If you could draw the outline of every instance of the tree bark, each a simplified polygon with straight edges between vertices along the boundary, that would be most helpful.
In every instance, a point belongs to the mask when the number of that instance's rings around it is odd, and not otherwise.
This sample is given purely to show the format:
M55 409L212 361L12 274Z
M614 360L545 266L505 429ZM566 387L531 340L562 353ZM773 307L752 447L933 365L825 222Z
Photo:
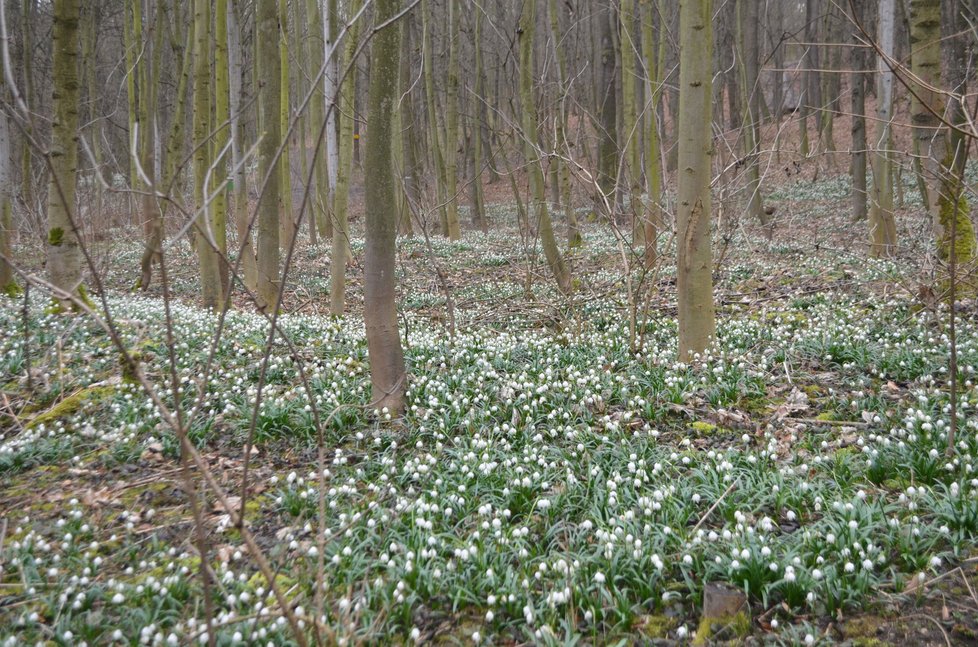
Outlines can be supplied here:
M695 354L703 352L711 342L715 333L715 308L713 300L711 242L711 202L710 187L713 147L711 135L712 17L712 0L682 0L680 9L680 85L679 130L679 174L677 224L677 281L679 332L678 353L680 361L690 361Z
M537 137L538 121L533 91L534 68L533 55L533 41L536 19L536 2L524 2L520 21L519 36L520 68L519 79L521 106L521 120L527 169L541 243L550 269L554 276L559 290L566 295L573 291L570 272L556 242L546 202L546 190L541 160L537 150Z
M868 69L868 53L856 37L857 32L853 32L853 39L851 85L851 146L850 169L853 188L851 197L852 201L853 220L859 222L867 219L867 146L865 108L866 70ZM852 18L853 23L867 26L866 11L858 5L853 5L854 11Z
M953 250L956 264L968 263L975 255L975 234L970 220L967 201L962 194L962 181L954 172L956 151L950 149L947 129L943 124L945 105L941 89L941 0L910 0L910 11L913 87L911 106L911 119L921 155L925 156L924 162L933 232L938 256L942 261L950 261L952 253L952 230L954 230Z
M369 84L368 112L371 129L366 146L365 174L371 179L366 195L366 243L364 267L364 312L372 388L372 401L376 408L396 416L403 412L406 387L405 367L397 320L395 286L396 244L396 201L391 159L391 114L397 95L399 32L397 25L388 25L374 36ZM399 0L377 0L377 25L389 20L398 12Z
M758 83L759 53L758 37L759 21L759 0L738 0L737 11L741 66L743 114L744 121L742 134L747 196L747 212L750 218L758 220L770 236L769 216L765 212L760 191L760 161L758 157L761 115L759 99L762 91Z
M259 128L260 132L258 174L261 190L258 207L257 263L258 279L258 306L268 312L277 304L280 285L279 263L280 257L279 225L281 173L275 159L281 140L279 112L281 104L281 88L280 51L278 46L279 30L276 0L257 0L256 13L256 50L258 54L259 76Z
M78 157L79 90L80 86L78 75L80 1L76 0L55 0L53 7L52 103L54 114L51 137L50 158L51 171L48 192L48 234L46 243L48 280L55 288L84 302L89 302L82 280L82 257L75 204ZM80 309L73 301L55 296L56 309L74 311Z
M893 188L891 168L892 114L894 75L887 61L880 57L878 61L879 86L876 103L877 108L874 150L871 160L873 179L872 199L869 210L870 236L871 241L870 255L875 258L891 256L895 252L896 230L893 212ZM894 51L894 0L881 0L879 11L879 27L878 42L881 50L887 58L892 58Z

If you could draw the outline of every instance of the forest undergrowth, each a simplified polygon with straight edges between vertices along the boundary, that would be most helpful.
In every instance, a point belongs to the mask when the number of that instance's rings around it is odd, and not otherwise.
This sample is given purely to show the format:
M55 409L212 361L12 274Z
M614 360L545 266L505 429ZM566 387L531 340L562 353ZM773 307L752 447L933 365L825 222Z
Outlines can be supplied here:
M325 315L329 287L324 248L302 247L280 325L289 342L274 343L249 453L245 456L268 321L246 306L228 313L221 341L211 350L217 317L193 305L196 284L180 274L192 252L182 243L167 251L173 271L173 355L180 387L174 396L163 299L130 294L139 246L113 241L108 302L123 339L159 398L171 408L204 404L188 425L188 435L230 496L227 507L205 490L203 510L216 644L292 644L294 633L234 522L240 510L304 631L328 643L669 644L705 641L756 644L978 644L978 388L978 321L973 299L963 301L957 320L958 430L953 455L945 453L950 419L948 309L918 300L921 251L907 248L894 260L868 261L861 244L866 224L849 222L845 189L829 179L779 189L781 226L771 242L751 228L734 227L715 242L719 339L710 354L691 364L677 364L674 271L667 263L645 278L633 268L633 280L650 296L631 335L618 243L603 224L585 227L585 246L568 255L578 286L571 300L559 297L541 260L527 262L510 205L492 207L493 234L467 233L460 242L432 240L433 259L422 237L399 243L400 306L409 375L407 414L399 421L370 408L358 265L352 268L348 294L353 314L340 322ZM127 378L111 340L90 317L47 314L48 304L38 294L0 301L0 643L207 644L208 630L191 506L180 473L179 442L139 383ZM721 584L746 593L747 606L723 623L699 622L707 584ZM317 422L298 372L302 364L323 422L324 471L320 488ZM900 237L926 246L926 224L906 214L900 223L919 232ZM449 335L448 296L432 269L436 263L447 275L456 334ZM325 510L325 538L317 540L320 499ZM248 491L240 490L247 457Z

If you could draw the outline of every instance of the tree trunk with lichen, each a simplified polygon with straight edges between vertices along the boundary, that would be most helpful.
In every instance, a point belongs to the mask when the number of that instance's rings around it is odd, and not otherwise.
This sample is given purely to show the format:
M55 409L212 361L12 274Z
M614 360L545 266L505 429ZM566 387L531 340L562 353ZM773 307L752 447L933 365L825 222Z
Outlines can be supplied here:
M220 276L221 256L219 245L221 237L217 230L218 222L215 216L214 204L209 199L208 171L211 163L209 140L210 134L211 99L210 64L211 14L209 0L195 0L194 33L194 89L193 112L193 139L195 147L193 158L196 214L194 221L196 248L199 263L201 290L204 306L215 311L224 306L223 283Z
M257 294L258 284L256 258L253 242L254 233L250 223L251 215L248 204L247 183L247 174L243 158L244 154L243 148L246 130L241 114L242 98L242 64L241 41L238 13L240 6L235 4L228 10L228 64L230 69L229 84L229 99L231 139L231 156L234 171L232 175L234 224L238 235L238 246L242 279L247 290Z
M747 199L747 212L750 217L760 223L770 235L770 219L765 211L760 190L760 161L759 157L761 110L760 98L763 90L758 84L759 52L758 34L759 24L759 0L738 0L737 9L737 21L740 49L740 67L743 126L743 138Z
M536 2L525 2L520 20L519 39L520 64L519 77L519 86L521 106L521 126L532 200L537 220L538 231L546 259L560 291L565 294L570 294L573 288L569 269L556 242L546 202L546 189L540 157L537 150L538 124L533 90L534 84L533 36L536 17Z
M571 249L581 246L583 241L572 199L571 156L566 134L568 124L567 69L566 56L562 42L560 25L558 0L550 0L549 7L551 34L553 39L557 64L559 100L555 117L555 130L556 150L564 159L557 158L551 162L558 164L557 175L562 208L566 219L567 247ZM481 78L481 65L477 72Z
M343 315L345 310L345 273L347 265L352 261L352 252L350 248L348 210L353 151L354 117L354 98L357 76L357 67L354 60L359 34L359 20L350 27L347 37L343 65L349 69L340 86L339 93L340 123L340 135L338 147L338 164L336 186L333 198L334 212L330 265L330 311L332 315L338 317ZM351 18L359 11L360 0L353 0L348 11Z
M694 354L703 352L711 342L715 333L715 308L713 298L711 241L711 159L713 152L711 130L712 26L712 0L683 0L680 10L680 75L678 199L677 212L677 282L679 332L678 353L680 361L690 361Z
M79 89L78 61L80 50L79 32L80 0L55 0L53 7L52 80L52 95L53 117L50 151L51 172L48 193L48 232L46 247L48 280L61 294L55 294L55 309L75 311L80 308L75 301L89 302L82 280L82 256L78 227L78 215L75 211L76 179L78 161Z
M963 154L963 145L956 151L949 146L950 136L943 122L945 105L941 87L941 0L910 0L910 11L912 87L911 116L915 139L923 156L933 233L938 258L949 263L953 252L957 266L969 263L975 256L976 243L974 230L970 220L967 200L963 193L963 178L955 172L955 157Z
M260 308L269 312L277 303L280 284L279 268L280 256L279 226L281 173L276 162L276 156L281 140L279 112L281 104L280 93L281 74L278 43L279 33L276 0L258 0L256 10L256 35L260 84L258 90L258 124L260 138L258 152L258 180L260 191L257 218L257 295Z
M870 254L873 258L890 257L896 250L896 229L893 210L893 190L891 153L892 131L892 114L894 74L885 58L892 58L894 51L894 0L882 0L879 9L880 14L878 40L883 56L877 58L879 81L876 103L877 111L875 141L875 149L871 158L871 168L873 176L873 184L869 209L869 219L871 238Z
M397 319L395 285L396 247L396 198L391 156L391 116L397 96L399 29L395 23L380 30L374 37L369 85L368 114L371 131L365 147L365 174L372 179L365 195L365 225L366 243L364 267L364 313L372 389L372 402L374 407L395 417L403 413L406 388L405 366ZM399 10L399 0L376 0L376 24L388 22Z

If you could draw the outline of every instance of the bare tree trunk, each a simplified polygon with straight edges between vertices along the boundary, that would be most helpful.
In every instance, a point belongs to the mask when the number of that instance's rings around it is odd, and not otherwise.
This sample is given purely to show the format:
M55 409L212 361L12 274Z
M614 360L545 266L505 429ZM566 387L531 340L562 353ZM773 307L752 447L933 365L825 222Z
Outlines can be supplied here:
M712 144L711 128L712 28L712 0L687 0L680 7L680 96L679 121L679 176L677 222L677 283L679 330L679 360L689 362L695 354L703 352L711 342L715 332L715 314L712 285L711 234L711 197L710 192Z
M89 301L82 280L82 257L77 226L79 222L75 212L76 180L78 160L79 86L78 72L80 0L54 0L53 12L52 104L54 112L50 151L51 170L48 197L47 270L49 281L55 288L85 302ZM55 297L56 308L73 311L79 309L71 300Z
M414 103L413 80L411 69L411 62L414 56L413 45L413 34L414 14L410 11L404 18L401 25L402 31L399 78L399 86L401 90L400 114L400 141L402 152L402 180L405 208L401 214L398 229L402 235L409 236L413 234L412 219L413 210L418 209L421 203L420 186L419 182L421 173L416 142L417 136L417 116Z
M364 267L364 312L372 388L372 403L377 408L396 417L403 412L406 387L405 367L397 320L395 286L396 244L396 202L391 160L391 114L397 95L399 32L396 24L383 29L374 36L372 52L373 59L369 83L368 113L372 132L367 142L365 174L372 179L366 194L366 245ZM399 0L377 0L377 24L383 24L398 12Z
M280 256L279 226L281 173L275 159L281 140L279 111L281 106L281 88L280 51L278 46L279 30L276 0L257 0L256 15L256 51L258 55L259 75L259 128L260 134L258 168L258 181L263 188L259 196L257 248L258 295L259 307L268 312L277 304L280 284L279 266Z
M741 66L744 125L743 132L745 171L747 178L747 211L750 217L760 222L770 236L769 218L764 209L760 189L760 162L758 156L761 118L759 97L762 91L758 84L759 50L758 42L759 14L758 7L760 0L739 0L737 7L741 49Z
M891 131L894 75L888 63L882 57L877 60L879 79L879 88L877 94L877 113L874 152L871 158L873 181L872 199L869 210L871 240L870 255L875 258L891 256L895 251L896 231L893 210L893 193L890 152L892 137ZM881 50L886 57L891 58L894 52L894 0L881 0L879 11L879 33L877 39Z
M352 261L352 252L350 247L348 209L352 168L355 104L355 90L358 75L355 56L359 34L359 20L351 26L346 38L346 50L343 65L350 68L340 86L340 129L342 136L339 142L339 162L336 185L333 201L334 215L330 265L330 311L332 315L338 317L343 315L345 310L345 269ZM359 0L353 0L349 8L349 17L355 16L361 5Z
M600 9L596 14L600 24L600 62L601 78L597 97L600 103L598 130L598 188L603 195L600 199L595 211L613 220L618 201L616 196L617 176L618 144L616 136L617 130L617 92L616 88L617 64L612 33L613 7L605 11ZM603 205L610 205L611 212Z
M555 55L557 61L558 83L558 105L555 120L555 128L556 150L567 159L554 161L559 165L557 171L562 207L567 223L567 243L569 250L580 246L583 242L573 203L570 166L571 153L567 138L568 116L568 99L566 52L561 40L562 36L559 21L559 7L558 0L550 0L549 7L551 35L554 41Z
M461 234L458 213L458 187L457 166L459 139L459 61L458 50L459 28L459 13L456 0L448 3L449 43L449 51L446 95L447 103L445 107L445 133L444 144L447 209L447 235L450 240L458 240Z
M645 219L646 232L645 239L645 263L647 268L651 268L657 259L658 254L657 245L659 229L662 225L662 195L663 179L661 158L662 154L661 146L659 117L666 49L666 39L664 30L660 31L656 52L654 21L655 14L662 16L662 2L658 0L655 7L649 4L643 20L643 49L646 66L647 86L646 91L649 98L646 108L648 123L646 130L646 155L645 166L648 195L648 207Z
M291 147L290 142L285 142L285 147L282 155L279 160L279 165L281 176L281 201L282 211L280 215L280 244L283 250L287 250L292 244L292 239L298 234L293 206L291 166ZM288 132L290 124L290 71L288 33L288 0L279 0L279 21L280 27L279 36L281 87L280 104L280 131L283 137Z
M533 57L533 38L536 21L536 2L524 2L519 33L520 69L519 74L521 102L521 119L527 168L537 221L538 230L546 259L560 291L568 295L572 290L571 275L557 245L546 203L546 191L541 160L537 151L538 123L533 91L534 68Z
M924 166L928 188L929 205L937 254L942 261L949 262L952 257L952 229L954 232L953 253L955 264L967 263L974 257L976 244L974 231L970 219L967 201L962 194L962 181L954 172L955 158L959 152L950 148L948 130L944 125L945 106L941 88L941 0L910 0L910 11L913 87L911 106L911 118L920 152L924 157Z
M258 288L258 278L255 251L252 239L254 234L249 230L250 218L248 203L246 168L243 163L243 148L245 129L241 113L242 107L242 61L240 28L237 14L240 5L234 4L227 13L228 27L228 62L230 70L229 85L229 99L231 138L231 153L234 172L233 179L234 191L233 210L245 287L250 291L256 293Z
M11 261L13 257L12 240L14 232L12 218L13 190L13 166L11 128L10 117L7 110L0 110L0 294L13 297L19 294L21 290L15 279ZM8 94L6 87L5 75L0 75L0 101L8 104Z
M867 219L867 146L865 108L866 71L868 67L868 53L855 38L852 51L851 96L851 147L850 170L853 185L852 198L853 221L862 221ZM853 22L865 26L867 12L854 4Z
M473 7L474 15L474 94L470 113L469 125L471 141L472 167L473 171L471 192L472 196L472 217L474 226L484 233L488 233L488 223L486 219L482 179L484 161L482 139L482 126L484 110L483 96L485 92L482 71L482 35L483 13L479 7Z

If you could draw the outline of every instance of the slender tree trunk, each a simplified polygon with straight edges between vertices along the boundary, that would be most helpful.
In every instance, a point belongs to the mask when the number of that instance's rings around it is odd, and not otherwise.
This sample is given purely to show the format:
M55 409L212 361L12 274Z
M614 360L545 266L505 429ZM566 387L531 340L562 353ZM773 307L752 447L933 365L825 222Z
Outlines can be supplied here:
M12 242L14 231L12 218L13 186L12 128L7 110L0 110L0 294L13 297L19 294L21 290L15 279L15 275L11 263L13 256ZM9 99L4 75L0 75L0 102L9 103Z
M339 71L339 51L333 51L338 33L338 17L337 0L327 0L323 11L325 54L328 58L324 78L324 86L326 117L326 159L329 196L327 201L328 225L331 239L333 235L335 212L334 204L338 177L339 160L338 137L338 109L337 100Z
M195 62L194 81L194 163L196 216L194 225L202 294L204 306L214 310L221 308L224 302L221 275L220 235L217 230L219 222L215 216L215 205L208 201L209 189L206 176L211 163L208 140L210 133L211 99L210 64L211 17L209 0L195 0L194 57Z
M679 335L678 353L680 361L689 361L708 347L715 333L715 314L713 298L711 246L711 197L710 190L712 145L711 128L712 26L712 0L683 0L680 10L680 90L679 125L679 176L677 222L677 280Z
M879 77L874 151L871 157L873 180L872 198L869 210L869 219L871 239L870 254L875 258L891 256L895 252L896 230L893 212L893 188L891 168L891 133L894 75L887 62L881 56L877 61ZM894 0L881 0L879 11L879 27L878 42L881 50L886 57L891 58L894 52Z
M281 139L279 111L281 107L281 79L278 18L276 0L257 0L256 11L256 50L259 68L259 121L258 180L263 189L260 194L258 208L257 262L259 307L267 311L271 310L276 304L280 287L280 274L279 270L280 254L279 227L281 173L275 158Z
M331 315L338 317L342 316L345 310L345 269L352 261L349 237L348 207L352 169L354 122L355 109L354 99L357 76L357 67L354 58L359 37L359 20L351 28L346 37L346 51L343 64L349 71L340 85L340 119L339 164L334 201L334 216L330 266L331 289L330 304ZM349 13L351 18L356 15L361 5L359 0L352 0Z
M241 114L242 106L242 68L241 37L238 17L239 5L231 6L227 14L228 22L228 62L230 70L229 85L229 104L231 124L231 153L234 170L233 183L234 187L233 210L245 287L252 293L258 293L258 278L255 251L252 241L254 233L250 231L250 214L248 201L246 168L243 163L243 147L245 136L244 121Z
M228 40L228 0L215 0L214 41L214 72L215 94L214 115L215 123L212 143L213 157L217 161L213 173L215 190L213 219L220 255L219 259L222 294L226 295L230 289L230 266L228 262L227 235L228 189L227 163L230 159L230 151L224 152L230 146L230 96Z
M280 27L279 36L281 87L280 104L280 131L283 138L288 131L290 124L290 73L288 32L288 0L279 0L279 21ZM280 216L280 244L283 250L287 250L292 244L293 238L297 235L297 231L293 207L291 165L291 145L287 142L279 162L279 166L281 174L281 198L282 212Z
M315 190L313 196L311 220L315 220L315 227L311 223L310 236L314 230L325 238L331 238L331 220L328 216L329 186L327 176L327 151L322 150L313 158ZM315 37L311 27L305 41L306 45L305 49L308 74L307 78L314 78L324 63L324 49L318 46L321 38ZM325 92L315 91L310 102L310 114L311 132L317 137L325 118ZM320 25L318 0L306 0L305 11L306 26Z
M143 39L145 46L137 68L131 72L139 75L137 120L139 137L137 144L142 171L155 186L155 160L156 138L155 118L157 106L157 92L159 76L161 41L156 37ZM151 282L153 265L162 262L163 216L156 199L151 192L153 187L139 178L134 185L142 190L140 201L145 240L145 246L141 261L141 274L138 285L145 291ZM157 20L151 31L152 35L161 33L162 5L158 5ZM134 25L134 32L141 34L145 33L142 25ZM136 17L143 12L133 12ZM144 0L135 0L137 5Z
M963 194L962 178L955 173L955 158L964 152L950 148L951 137L943 123L945 105L941 90L941 0L910 0L911 52L913 87L911 106L911 118L920 152L924 156L924 166L928 188L929 205L937 254L942 261L961 265L969 263L975 256L976 242L967 201Z
M660 34L656 51L654 20L656 12L662 15L662 4L659 0L654 8L649 2L643 21L643 48L646 65L647 86L646 91L649 101L645 111L647 115L645 165L648 196L648 209L645 219L646 230L645 263L647 268L652 268L658 256L657 245L659 229L662 225L662 212L661 207L663 180L661 158L662 153L659 126L660 105L665 57L665 34Z
M447 104L445 108L445 137L444 146L447 207L447 235L450 240L458 240L461 234L458 213L458 179L459 115L459 59L458 52L459 30L459 13L456 0L448 2L449 42L449 52L446 95Z
M542 164L536 149L538 123L533 91L534 68L533 55L533 38L536 19L536 2L524 2L523 7L519 35L520 68L519 75L521 106L521 119L527 168L540 238L546 259L560 291L568 295L572 290L571 275L557 244L547 208L546 193Z
M642 200L641 141L641 130L639 126L637 110L637 60L638 45L635 27L639 22L635 9L634 0L621 0L619 15L619 47L621 63L622 103L622 131L618 141L624 140L624 160L621 177L627 183L632 230L632 241L634 245L644 245L646 229L644 219L646 211Z
M616 138L617 128L617 92L616 88L617 66L612 29L613 7L606 11L600 10L596 13L600 24L600 60L601 78L598 96L600 102L598 131L598 187L603 196L599 197L596 213L602 214L610 219L614 219L617 203L617 177L618 143Z
M433 39L432 35L433 25L433 16L429 0L423 0L422 4L424 41L423 46L423 66L427 116L429 123L429 134L435 171L437 207L443 236L449 236L450 227L447 205L449 197L447 193L447 174L445 158L443 150L438 114L436 107L433 65Z
M367 141L365 173L371 180L366 196L366 243L364 269L364 312L372 388L372 404L381 411L396 417L403 412L406 387L405 363L401 346L397 319L395 285L396 245L396 205L394 180L391 165L391 113L397 97L399 30L396 24L383 29L374 36L368 105L371 133ZM399 0L377 0L377 25L389 20L398 12Z
M771 234L769 219L764 209L760 188L760 161L758 157L761 118L759 97L762 91L758 84L759 49L758 42L759 15L758 8L760 0L738 0L737 18L740 46L740 61L742 85L741 89L744 121L742 134L745 167L748 215L762 224L768 234Z
M78 155L79 96L78 59L80 52L79 32L80 0L55 0L53 7L52 103L54 114L51 137L50 156L51 171L48 192L48 234L46 243L48 280L55 288L85 302L89 301L82 280L82 259L75 202ZM55 302L58 308L74 311L78 309L73 301L56 297Z
M35 107L36 101L34 78L34 49L33 26L36 21L35 17L37 0L23 0L21 16L22 20L22 31L24 55L22 63L22 67L24 82L24 95L29 108ZM24 205L31 211L41 212L41 207L38 196L35 191L33 172L33 152L31 146L26 145L22 147L21 168L21 194ZM27 130L27 135L33 135L33 129L28 123Z
M417 117L414 103L413 80L411 62L414 56L413 45L413 32L414 15L413 10L405 16L401 24L402 31L399 78L401 91L400 116L401 120L400 140L402 152L402 179L405 207L399 222L399 231L402 235L409 236L413 234L412 215L416 209L420 208L421 200L419 179L421 172L417 152Z
M851 146L850 171L853 186L852 197L853 221L862 221L867 219L867 146L865 108L866 71L868 67L868 53L855 37L853 40L851 86ZM867 12L854 5L855 11L852 17L853 22L863 25L867 25L866 16Z
M568 116L568 99L566 51L562 41L563 33L560 28L559 19L559 0L550 0L549 7L551 33L554 43L559 79L558 86L559 100L555 118L556 150L567 159L554 161L560 166L557 170L560 193L562 197L561 204L566 220L568 250L584 244L573 203L570 166L571 152L567 138Z
M483 66L482 57L482 35L483 11L478 7L472 7L474 14L474 72L475 76L474 85L474 96L471 103L469 125L471 140L472 168L472 216L474 226L484 233L488 233L488 223L486 218L483 187L482 181L484 161L482 135L482 120L485 92L482 71Z

